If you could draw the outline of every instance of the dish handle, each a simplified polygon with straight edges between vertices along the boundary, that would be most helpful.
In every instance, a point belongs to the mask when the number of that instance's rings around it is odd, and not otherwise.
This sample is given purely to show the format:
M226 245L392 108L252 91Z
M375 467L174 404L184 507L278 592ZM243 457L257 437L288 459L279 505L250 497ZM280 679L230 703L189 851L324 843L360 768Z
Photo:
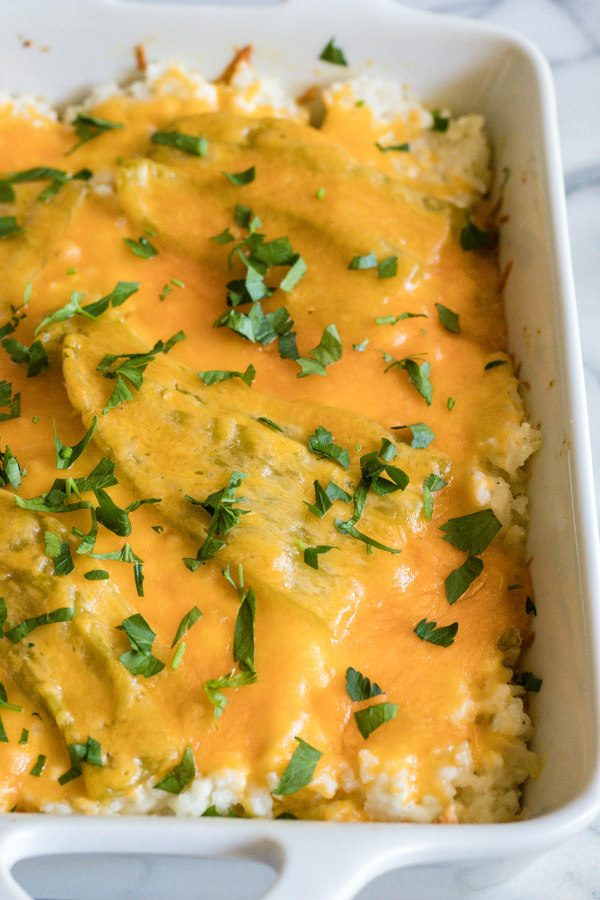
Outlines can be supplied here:
M271 866L277 874L276 881L264 896L266 900L351 900L365 884L383 872L413 861L396 833L393 841L382 831L381 846L376 854L366 851L361 831L341 824L317 822L215 819L179 820L171 818L99 818L75 816L62 817L21 814L0 814L0 897L4 900L32 900L10 872L16 862L39 856L86 854L98 854L114 856L139 855L198 858L244 858L263 862Z

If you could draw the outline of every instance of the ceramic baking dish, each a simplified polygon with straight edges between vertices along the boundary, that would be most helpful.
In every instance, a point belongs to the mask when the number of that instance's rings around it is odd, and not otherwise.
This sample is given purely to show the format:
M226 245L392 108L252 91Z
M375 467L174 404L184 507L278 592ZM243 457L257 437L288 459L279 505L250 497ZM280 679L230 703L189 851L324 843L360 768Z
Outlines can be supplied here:
M50 866L50 856L88 853L78 862L76 898L219 896L228 876L190 866L189 859L238 857L267 862L278 873L269 900L340 900L352 897L371 879L396 867L394 897L462 897L472 887L498 882L587 825L600 806L598 707L600 633L598 555L591 460L552 85L548 66L535 48L512 34L472 22L409 11L388 0L297 0L259 7L188 5L107 0L0 0L0 86L9 92L37 94L64 103L94 85L129 74L135 44L144 43L150 59L179 58L210 76L219 72L234 47L252 42L259 71L278 77L294 92L316 79L335 79L346 72L316 61L325 42L334 35L357 70L410 83L422 100L447 105L456 113L475 111L486 116L498 171L510 167L501 248L503 263L514 263L505 291L511 350L521 367L531 422L541 425L545 442L532 467L529 551L537 602L536 637L526 664L545 679L541 693L534 698L535 747L545 762L539 778L526 786L526 820L498 825L339 824L283 821L151 818L89 818L10 814L0 817L0 899L29 898L9 873L18 860L46 856L24 880L45 897L65 897L73 860ZM265 886L264 875L232 861L234 895L248 898ZM172 859L161 889L162 868L150 876L137 857ZM102 869L88 854L110 855L110 867Z

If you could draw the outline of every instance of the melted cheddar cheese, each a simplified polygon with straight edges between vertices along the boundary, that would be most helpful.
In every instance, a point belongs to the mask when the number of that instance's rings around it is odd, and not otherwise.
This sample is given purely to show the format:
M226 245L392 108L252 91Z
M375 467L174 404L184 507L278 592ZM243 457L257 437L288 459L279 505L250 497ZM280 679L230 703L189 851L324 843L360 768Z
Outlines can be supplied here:
M22 231L0 239L1 324L17 315L14 337L27 347L39 338L50 365L32 377L2 349L0 374L20 396L20 416L0 422L1 451L8 447L26 471L17 494L30 499L48 491L56 478L86 476L103 457L115 463L117 482L106 489L119 508L146 497L161 499L132 511L130 536L100 526L94 554L115 552L127 541L143 563L144 596L137 596L132 563L78 554L81 532L90 528L87 509L57 515L18 508L9 482L1 493L0 572L8 615L5 627L56 608L74 608L73 620L41 626L18 643L0 639L0 679L17 711L0 709L7 740L0 742L0 810L163 811L170 796L154 786L191 749L199 778L240 782L216 807L251 814L347 819L470 820L511 818L518 810L518 786L535 768L526 746L528 722L510 672L528 628L522 464L533 448L506 345L499 267L493 250L464 251L459 238L467 217L452 201L471 189L463 176L432 179L441 149L431 145L426 156L375 147L427 139L426 110L383 123L364 105L348 102L348 88L331 92L321 128L309 126L303 111L270 106L255 86L203 82L169 69L148 94L116 93L86 111L123 127L104 131L75 150L73 125L0 106L0 181L35 166L94 173L90 180L69 179L48 201L37 196L47 182L12 182L16 198L0 202L0 216L14 216ZM335 324L344 352L321 376L298 377L298 364L278 352L277 341L262 344L213 323L226 312L227 283L247 275L242 259L227 254L249 235L233 214L239 203L260 217L265 242L285 236L308 267L296 285L262 301L264 312L287 308L303 358ZM360 457L380 448L383 439L397 449L391 464L407 472L409 486L383 497L370 490L358 529L398 553L374 549L335 528L334 519L350 520L354 506L339 499L320 520L305 505L315 502L313 480L332 481L352 496L361 476ZM217 721L203 684L231 671L239 596L221 572L228 563L256 592L254 683L224 689L226 705ZM444 522L492 507L503 528L480 555L484 570L454 605L448 604L444 581L466 556L442 537ZM247 474L237 493L245 510L211 559L192 572L182 561L194 558L210 524L210 514L184 497L202 501L226 486L233 470ZM97 370L104 355L143 353L182 330L186 339L151 359L133 396L103 413L116 382ZM157 635L151 651L166 667L148 679L131 673L118 658L130 648L121 621L139 612ZM108 295L117 282L136 282L137 293L95 319L79 315L35 329L77 291L81 305ZM272 794L297 745L297 736L322 753L310 782L290 795ZM82 775L62 784L57 780L72 764L68 744L84 744L89 736L101 743L103 766L81 762ZM350 455L347 468L308 449L309 438L321 424ZM56 470L53 423L64 445L76 445L96 418L92 440L70 470ZM381 701L397 705L396 716L363 738L354 713ZM208 151L201 157L150 141L156 130L204 137ZM379 684L384 695L357 703L346 692L345 673L350 666ZM404 366L385 368L390 359L429 362L433 398L429 405ZM69 546L75 570L60 577L43 541L48 530ZM414 629L422 619L459 628L450 647L421 640ZM182 618L195 605L203 614L183 638L187 647L178 667L171 667L173 637ZM377 269L349 269L352 258L369 254L398 258L394 277L378 277ZM250 389L239 379L204 385L197 372L246 370L257 369ZM170 811L201 815L208 806L188 785ZM423 482L432 473L447 482L436 494L431 522L423 512ZM436 436L428 448L410 447L412 431L391 427L425 422ZM138 257L124 241L143 237L158 251L149 258ZM333 546L314 569L303 560L305 546ZM459 334L444 327L436 303L459 315ZM236 185L222 175L253 168L255 180ZM288 268L271 267L263 279L274 288ZM102 568L109 579L89 581L84 573ZM40 754L46 759L40 776L30 774ZM478 807L477 792L492 795L491 805ZM210 240L229 228L231 243ZM376 319L413 313L390 324Z

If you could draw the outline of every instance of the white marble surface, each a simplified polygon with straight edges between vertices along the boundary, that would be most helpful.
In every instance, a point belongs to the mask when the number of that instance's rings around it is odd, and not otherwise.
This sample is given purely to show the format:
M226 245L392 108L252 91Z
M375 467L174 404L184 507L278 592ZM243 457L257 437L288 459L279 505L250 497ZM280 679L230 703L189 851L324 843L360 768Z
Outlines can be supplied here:
M570 227L595 465L600 466L600 133L599 117L600 91L600 0L405 0L406 6L471 17L513 29L537 43L552 64L557 95ZM510 883L472 895L480 900L600 900L600 819L583 833L536 862ZM392 880L365 890L364 900L401 900ZM594 488L600 507L600 481L599 477ZM242 3L248 0L227 0Z

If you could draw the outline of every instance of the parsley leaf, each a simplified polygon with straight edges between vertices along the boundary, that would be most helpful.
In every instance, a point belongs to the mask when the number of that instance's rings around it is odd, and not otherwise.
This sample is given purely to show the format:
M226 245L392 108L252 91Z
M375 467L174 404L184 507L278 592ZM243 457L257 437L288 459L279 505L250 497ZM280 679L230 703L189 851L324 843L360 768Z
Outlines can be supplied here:
M452 645L456 634L458 630L458 623L455 622L448 626L442 626L438 628L435 621L428 621L425 617L414 627L414 632L421 640L444 647L448 647Z
M255 639L254 634L256 610L256 600L253 588L249 588L241 594L241 603L236 620L234 632L233 657L243 672L254 673Z
M235 378L239 378L250 388L256 375L256 369L251 363L243 373L239 371L213 370L208 370L197 373L204 385L210 385Z
M376 141L375 144L377 148L380 152L389 152L393 151L404 152L409 152L410 148L409 144L405 143L386 145L382 145L380 142Z
M480 575L483 570L483 562L475 556L468 556L464 563L459 567L451 572L445 580L445 587L446 597L449 604L454 604L467 590L473 581Z
M44 371L49 365L49 359L45 349L40 341L36 340L28 347L12 337L5 337L2 341L2 345L10 357L13 362L20 364L26 362L28 366L27 371L27 377L33 377Z
M320 60L326 61L332 64L347 67L348 63L343 50L335 44L335 39L331 38L321 52L319 56Z
M118 628L127 634L131 649L120 655L119 660L132 675L141 675L148 678L160 672L164 667L164 663L157 659L152 653L152 648L156 634L141 614L136 613L126 618Z
M225 227L219 234L215 235L210 238L211 241L217 244L226 244L235 241L235 238L228 227Z
M108 571L101 569L93 569L95 570L90 570L84 573L84 578L91 581L100 580L105 580L109 579L109 575Z
M501 528L501 524L491 508L485 508L474 513L448 520L444 525L440 526L440 530L444 532L443 539L454 546L472 556L479 556L488 546Z
M222 714L228 702L222 691L229 688L235 688L252 684L256 682L257 677L255 670L245 670L237 673L234 667L231 672L218 678L205 681L203 685L206 694L214 709L214 718L215 724Z
M145 353L119 354L106 354L96 368L107 378L116 380L116 385L106 405L101 414L106 415L109 410L123 402L133 399L130 386L138 392L142 385L145 369L156 357L160 353L167 353L180 341L185 339L185 334L181 331L173 335L167 342L157 341L151 350ZM119 360L124 360L114 369L110 368Z
M115 534L125 537L131 533L132 529L131 523L129 517L129 513L134 511L144 504L152 504L160 502L160 498L146 498L134 501L125 508L120 508L102 488L95 488L94 492L98 505L96 512L98 521Z
M432 109L432 116L433 120L431 130L443 133L447 131L450 123L450 118L442 116L439 109Z
M394 368L402 369L406 371L410 381L425 400L428 406L432 404L432 387L430 379L430 365L428 361L420 363L414 357L407 357L397 360L385 352L384 357L385 365L384 374Z
M346 691L351 700L355 702L367 700L384 693L377 683L371 683L370 679L354 668L350 667L346 669L345 681Z
M338 518L334 518L334 523L336 530L341 534L350 536L364 543L368 546L388 552L394 555L401 553L399 549L392 548L385 545L368 536L356 529L353 520L344 521Z
M6 421L20 417L20 393L12 394L12 383L4 380L0 380L0 408L4 407L8 407L8 411L4 412L0 411L0 422Z
M524 672L517 674L516 672L513 676L511 683L522 687L527 691L536 693L540 691L543 681L543 680L535 676L530 672Z
M120 550L103 553L89 553L93 559L102 559L130 563L133 565L134 582L136 587L137 596L144 597L143 583L144 579L143 570L143 560L135 554L128 542L126 542ZM74 532L83 538L82 544L77 553L88 552L88 548L84 538L91 538L92 548L95 540L95 535L92 530L91 536L83 535L74 529Z
M222 172L222 173L231 184L238 186L242 186L250 183L254 181L256 176L256 170L254 165L245 170L237 173Z
M388 721L394 720L397 716L398 708L397 704L386 702L382 702L355 712L354 715L358 728L363 738L367 739L372 732Z
M94 415L89 429L81 440L73 446L67 446L63 444L58 435L55 422L53 422L54 428L54 441L56 457L56 468L59 470L69 469L82 454L88 445L96 428L97 419Z
M23 477L27 472L22 469L17 459L13 454L9 446L6 445L5 451L0 453L0 485L5 486L10 485L16 492L19 488Z
M479 229L471 220L469 215L467 223L461 230L459 236L460 247L465 251L477 250L485 248L491 245L495 236L493 231Z
M447 482L442 479L439 475L432 473L426 477L423 483L423 509L425 518L430 522L432 518L434 505L434 499L433 494L447 486Z
M338 361L342 357L343 348L335 324L330 324L324 330L318 346L309 351L309 357L299 357L296 361L300 367L301 371L297 374L298 379L310 375L326 376L326 367Z
M61 541L57 535L50 531L45 530L45 554L54 561L54 575L59 576L64 576L70 573L74 568L69 545L67 541Z
M16 644L33 631L40 627L56 623L72 621L74 614L74 609L70 607L62 607L48 613L44 613L40 615L23 620L22 622L6 631L4 635L11 643Z
M237 504L244 502L245 498L235 496L236 491L245 476L242 472L233 472L226 487L210 495L202 502L186 495L186 500L195 505L199 505L211 515L211 521L206 537L195 558L184 558L184 562L187 568L194 572L208 560L213 558L216 553L224 546L224 541L220 540L238 523L240 515L247 514L249 510L235 508Z
M148 238L142 235L137 241L131 238L123 238L123 240L126 245L132 252L136 256L145 259L150 259L157 255L158 252L156 248L148 239Z
M187 154L199 157L203 157L207 154L208 148L208 141L204 138L191 135L176 131L155 131L151 137L151 143L161 145L168 146L179 150Z
M348 269L353 270L366 270L376 268L378 264L375 252L371 251L367 254L354 256L348 266Z
M84 144L111 130L123 129L124 124L88 114L84 113L79 113L72 123L78 139L77 143L71 147L67 152L67 156Z
M0 216L0 239L2 239L15 236L22 233L23 229L18 224L15 216Z
M328 552L332 549L337 549L331 545L319 545L317 546L309 546L304 548L303 555L304 562L308 565L317 570L319 569L319 565L318 556Z
M46 763L46 756L40 753L37 758L36 762L30 772L31 775L35 777L39 777L42 773Z
M460 333L459 315L447 307L440 303L436 303L435 306L439 316L439 320L446 330L456 334Z
M427 448L435 438L433 430L424 423L421 422L417 423L393 426L391 430L397 430L410 429L412 436L411 447L421 449Z
M307 786L311 781L318 763L323 754L299 737L295 737L298 745L279 781L272 793L279 796L292 794Z
M410 312L404 312L398 315L388 315L375 318L375 325L394 325L401 321L408 319L420 317L428 318L427 314L418 314Z
M507 364L507 360L500 359L492 360L485 364L484 371L490 370L497 367Z
M283 433L283 428L276 423L270 419L264 416L257 417L257 421L275 431Z
M171 645L172 649L177 642L181 639L202 616L202 613L197 606L193 606L185 615L182 619L177 629L175 636Z
M309 439L309 449L322 458L325 457L331 459L346 469L350 466L350 461L348 450L333 443L333 434L320 425L319 425Z
M180 763L172 769L159 781L154 785L155 789L159 789L174 794L179 794L192 782L196 774L196 768L193 753L189 745L185 749Z
M353 344L353 349L356 351L360 352L364 352L366 349L369 343L369 339L368 338L357 344Z
M383 259L377 265L379 279L394 277L397 275L397 265L398 257L394 255Z

